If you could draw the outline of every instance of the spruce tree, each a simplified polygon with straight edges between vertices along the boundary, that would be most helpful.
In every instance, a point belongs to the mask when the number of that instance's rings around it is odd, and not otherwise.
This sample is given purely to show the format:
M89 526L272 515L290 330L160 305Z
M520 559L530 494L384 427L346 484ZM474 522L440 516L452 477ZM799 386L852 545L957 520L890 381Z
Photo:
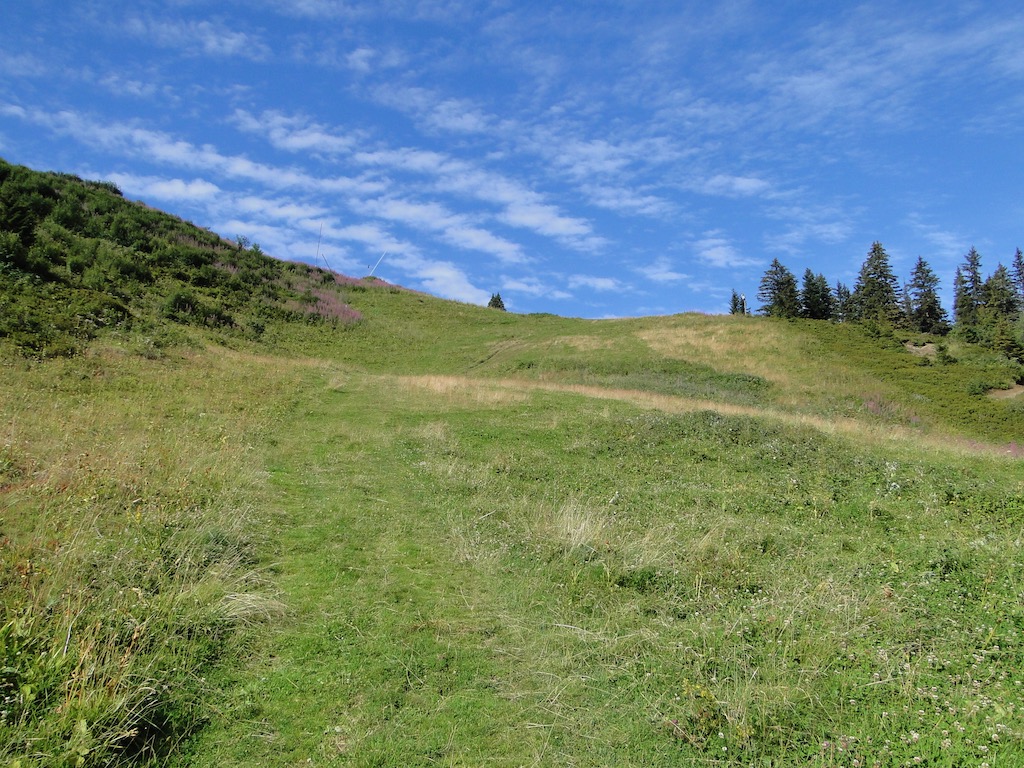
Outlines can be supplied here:
M901 316L899 285L890 265L889 257L880 242L875 241L862 266L850 300L853 318L862 321L874 321L897 326Z
M1024 310L1024 254L1019 247L1017 248L1014 257L1011 267L1013 281L1017 292L1020 305Z
M504 303L499 293L493 293L488 304L488 308L494 308L502 311L506 310Z
M801 305L801 316L811 319L828 320L832 319L835 301L830 287L827 280L823 274L815 275L809 267L804 273L800 295Z
M937 291L940 281L923 257L919 257L911 275L906 291L908 321L911 328L923 333L946 334L949 330L946 313L940 302Z
M965 257L965 263L957 268L954 286L954 319L957 332L967 338L975 336L979 322L979 311L982 304L981 290L982 286L981 269L981 257L973 246Z
M1001 320L1011 323L1016 320L1020 310L1020 303L1014 283L1007 268L1000 263L996 269L981 286L981 306L979 310L979 319L982 324L991 327Z
M850 319L851 311L851 292L848 286L841 282L837 282L835 288L834 296L835 300L833 319L839 322L843 322Z
M761 281L757 298L763 303L759 311L763 314L771 317L790 318L798 317L800 313L800 303L796 279L792 272L778 261L777 257L772 262Z

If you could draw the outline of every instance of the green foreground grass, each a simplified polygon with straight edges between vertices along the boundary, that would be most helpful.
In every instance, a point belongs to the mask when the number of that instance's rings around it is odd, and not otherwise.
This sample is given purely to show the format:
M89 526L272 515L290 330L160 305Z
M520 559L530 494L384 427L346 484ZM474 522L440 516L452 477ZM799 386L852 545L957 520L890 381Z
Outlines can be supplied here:
M4 432L0 437L5 622L2 633L0 757L19 766L132 764L231 765L1020 765L1024 760L1020 714L1024 701L1021 574L1024 486L1014 445L1021 410L1011 403L969 400L996 428L972 428L949 416L977 372L934 366L947 385L941 394L913 384L918 365L901 378L875 376L864 359L904 360L902 349L841 345L798 325L696 318L590 323L548 317L516 318L402 293L365 291L352 299L368 320L354 329L268 327L262 343L150 357L103 345L84 357L36 363L10 359L0 369ZM756 327L766 334L743 357L722 355Z
M574 395L497 389L491 386L318 371L280 437L271 460L273 481L290 524L281 531L281 589L292 614L250 668L225 676L220 723L204 732L188 755L188 764L521 765L821 764L826 765L1015 763L1024 757L1017 721L1022 702L1020 540L1024 495L1014 463L889 445L882 450L763 420L701 412L674 415Z

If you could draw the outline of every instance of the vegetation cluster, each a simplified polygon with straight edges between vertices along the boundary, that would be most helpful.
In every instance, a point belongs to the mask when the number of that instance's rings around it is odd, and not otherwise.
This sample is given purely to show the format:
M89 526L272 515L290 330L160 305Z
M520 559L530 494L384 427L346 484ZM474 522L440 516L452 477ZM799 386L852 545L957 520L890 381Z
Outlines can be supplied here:
M102 329L133 330L148 336L155 347L181 336L162 322L168 319L178 325L203 327L236 337L258 337L269 322L295 320L346 325L360 320L359 314L344 302L344 292L358 282L341 278L329 270L273 259L242 235L234 242L140 204L126 201L113 183L84 181L66 174L38 172L0 160L0 338L31 355L47 357L75 354Z
M987 278L982 278L980 254L972 247L957 270L954 285L954 316L952 326L938 296L939 280L926 261L919 256L908 282L901 286L891 267L889 257L881 243L875 241L864 262L853 290L839 281L832 289L825 276L806 269L799 287L795 275L775 258L761 280L758 297L762 303L759 312L771 317L860 322L889 333L896 330L943 336L952 330L958 338L987 347L1018 361L1024 360L1024 254L1017 248L1010 269L1000 263ZM733 291L730 307L731 314L746 314L745 298Z

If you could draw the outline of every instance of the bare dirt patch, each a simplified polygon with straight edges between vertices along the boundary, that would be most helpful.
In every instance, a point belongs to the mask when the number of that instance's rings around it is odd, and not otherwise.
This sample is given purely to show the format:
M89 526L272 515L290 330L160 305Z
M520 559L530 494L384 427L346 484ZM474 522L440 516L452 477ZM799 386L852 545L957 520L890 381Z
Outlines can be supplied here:
M1016 398L1024 394L1024 385L1017 385L1008 389L995 389L988 392L989 396L995 399L1003 400Z
M937 353L935 344L930 342L922 345L916 345L908 341L904 346L912 354L924 357L935 357Z

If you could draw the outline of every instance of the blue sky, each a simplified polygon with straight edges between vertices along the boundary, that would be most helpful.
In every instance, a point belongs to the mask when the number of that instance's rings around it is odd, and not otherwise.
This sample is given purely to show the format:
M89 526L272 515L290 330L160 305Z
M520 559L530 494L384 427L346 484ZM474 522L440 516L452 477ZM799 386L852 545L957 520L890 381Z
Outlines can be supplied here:
M230 237L245 236L276 257L322 264L361 277L385 254L375 274L392 282L460 301L484 303L498 291L510 310L597 318L727 310L732 289L752 296L773 257L800 276L808 268L851 285L873 241L882 241L901 280L922 255L942 279L943 301L949 305L953 272L970 246L978 247L986 274L1023 246L1024 10L1018 2L667 1L399 0L251 0L247 2L31 1L7 3L0 13L0 156L11 162L116 182L126 194Z

